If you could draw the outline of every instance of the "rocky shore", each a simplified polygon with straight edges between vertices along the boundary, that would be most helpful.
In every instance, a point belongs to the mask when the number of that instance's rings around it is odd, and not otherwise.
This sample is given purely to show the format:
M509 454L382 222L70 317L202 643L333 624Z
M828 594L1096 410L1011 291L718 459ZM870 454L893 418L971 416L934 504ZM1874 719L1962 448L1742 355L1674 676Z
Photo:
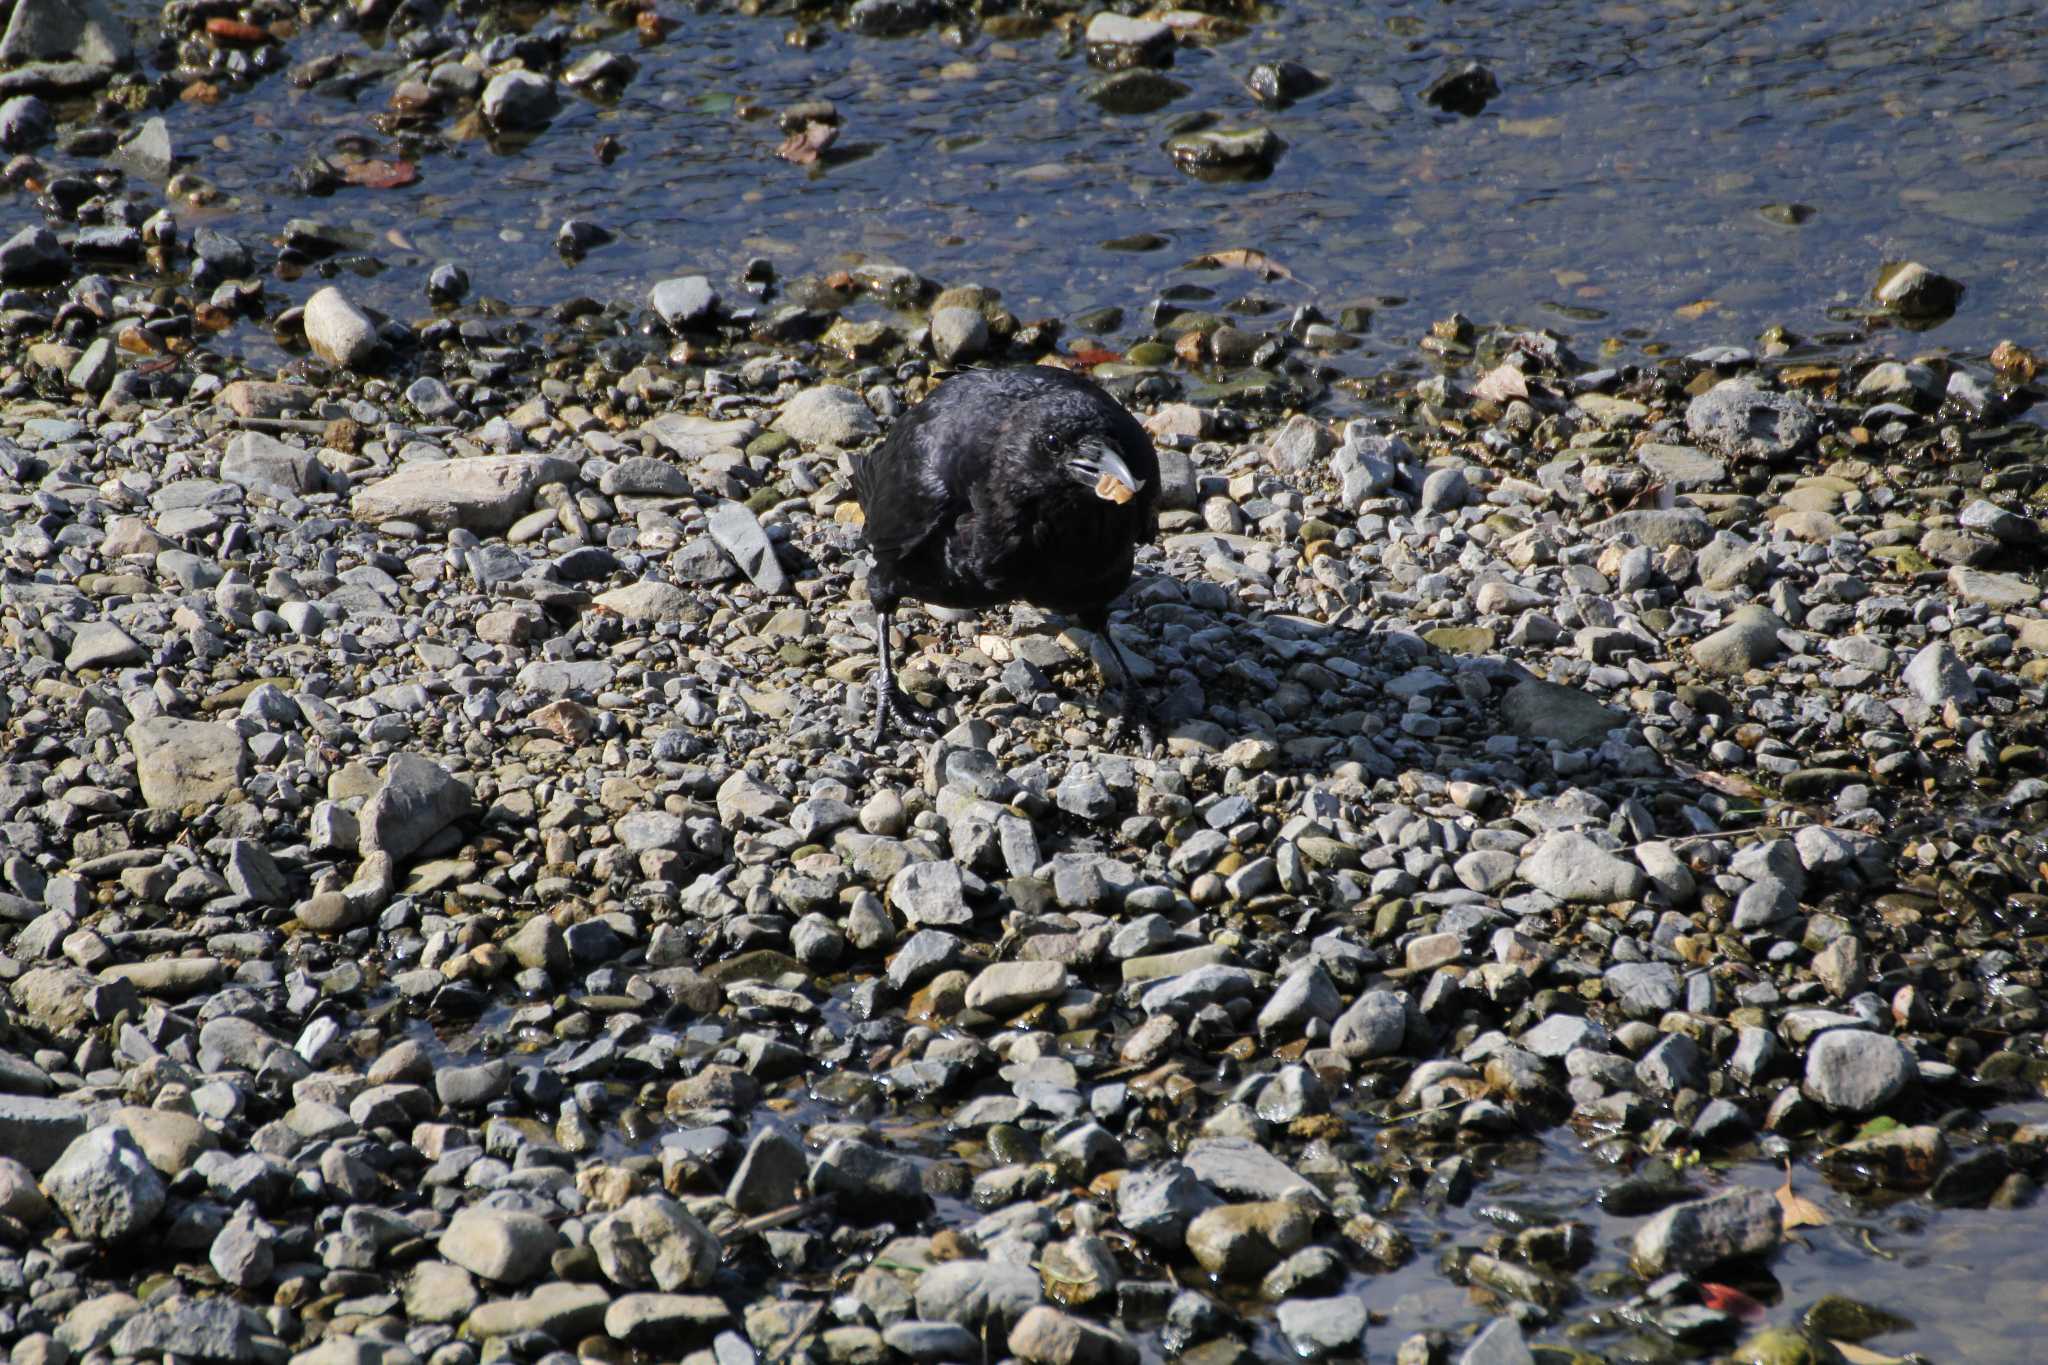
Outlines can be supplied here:
M739 348L728 365L648 367L600 389L533 375L541 355L500 346L492 384L330 370L321 384L195 375L176 399L12 400L5 413L5 858L4 1333L18 1360L615 1358L1122 1361L1144 1355L1513 1360L1556 1325L1592 1353L1616 1333L1710 1354L1750 1329L1700 1283L1767 1284L1786 1209L1691 1169L1704 1157L1785 1157L1853 1191L2006 1208L2031 1200L2048 1131L1970 1116L2040 1086L2041 708L2048 644L2038 552L2042 432L1976 415L2025 398L1999 375L1943 363L1773 364L1730 349L1631 374L1590 369L1553 339L1446 323L1431 348L1465 360L1345 428L1137 398L1161 373L1102 362L1161 443L1168 525L1115 625L1163 711L1164 753L1120 748L1088 666L1098 642L1030 613L917 625L904 681L951 726L942 741L870 754L858 743L871 653L845 463L930 383L923 361L861 369L806 349ZM1439 1271L1502 1317L1486 1333L1381 1341L1351 1285L1416 1258L1416 1211L1481 1199L1504 1151L1559 1124L1616 1170L1602 1206L1638 1221L1627 1248L1597 1247L1568 1209L1441 1252Z
M1355 386L1371 415L1347 422L1300 410L1340 329L1312 307L1263 325L1160 303L1145 337L1111 350L896 264L804 278L683 276L537 318L464 310L465 272L432 271L417 320L374 314L338 282L287 308L262 292L255 243L154 210L119 180L66 187L29 156L7 178L46 217L0 245L0 988L0 1340L15 1365L524 1365L1240 1362L1291 1359L1445 1362L1890 1359L1914 1330L1889 1304L1783 1290L1798 1244L1865 1210L2029 1215L2048 1155L2040 968L2048 920L2048 578L2041 566L2048 451L2028 349L1888 360L1787 337L1610 368L1549 334L1443 319L1402 364ZM1133 407L1161 447L1165 531L1112 625L1160 712L1162 751L1135 753L1097 687L1099 639L1033 612L909 615L902 682L946 730L935 743L863 746L873 652L848 465L951 364L1037 362L1085 367ZM1912 264L1881 276L1873 306L1910 321L1954 307L1955 283ZM1597 1172L1577 1202L1519 1196L1524 1173L1569 1149ZM254 371L209 342L261 323L295 358ZM2003 1359L1997 1324L1953 1324L1971 1359ZM308 222L280 250L315 260L332 245ZM1157 47L1159 31L1105 24L1099 40Z

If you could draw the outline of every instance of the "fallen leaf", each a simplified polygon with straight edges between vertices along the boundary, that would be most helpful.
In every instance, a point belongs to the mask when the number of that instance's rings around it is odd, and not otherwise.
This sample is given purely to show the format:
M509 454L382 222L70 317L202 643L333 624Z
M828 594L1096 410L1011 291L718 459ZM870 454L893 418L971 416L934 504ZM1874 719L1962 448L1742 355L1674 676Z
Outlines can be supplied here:
M1812 1201L1796 1193L1793 1188L1790 1163L1787 1161L1785 1182L1775 1193L1782 1210L1783 1229L1788 1232L1803 1226L1826 1226L1832 1221L1826 1211Z
M1251 270L1267 280L1279 279L1296 280L1296 276L1287 268L1262 251L1254 249L1236 248L1206 254L1189 263L1186 268L1194 269L1217 268Z
M1849 1365L1905 1365L1905 1358L1885 1355L1854 1343L1830 1339L1830 1343Z
M1071 353L1071 358L1082 365L1089 366L1116 362L1122 359L1121 354L1104 348L1081 345L1075 347Z
M1786 367L1778 373L1787 384L1800 387L1824 387L1834 384L1840 377L1840 367L1824 365L1798 365Z
M1745 1323L1761 1322L1768 1315L1765 1306L1740 1290L1728 1285L1712 1282L1701 1282L1699 1286L1702 1303L1708 1308L1728 1314Z
M533 713L530 720L568 744L581 745L594 733L595 719L588 709L574 702L563 699L550 704Z
M1526 399L1528 392L1527 380L1522 371L1511 365L1504 364L1490 371L1479 380L1474 391L1477 397L1500 403L1518 399Z
M1679 317L1688 320L1695 320L1717 310L1720 306L1716 299L1703 299L1680 307L1675 310Z
M2000 342L1992 351L1989 358L1993 368L2009 379L2022 383L2030 382L2039 371L2039 359L2031 352L2008 339Z
M180 98L182 102L210 105L219 103L222 97L222 91L218 85L204 81L194 81L183 88L180 92Z
M1658 482L1651 482L1635 492L1624 504L1621 510L1634 510L1648 508L1669 507L1672 501L1664 496L1667 490L1665 484Z
M1858 1130L1857 1140L1872 1138L1898 1130L1901 1126L1896 1119L1881 1115L1870 1120Z
M788 136L777 148L775 155L793 164L805 166L815 164L839 134L837 125L811 120L799 131Z
M1762 795L1761 790L1751 781L1738 775L1702 770L1696 774L1698 780L1704 785L1723 794L1746 799L1759 799Z
M206 32L218 43L246 46L264 45L273 41L272 35L266 30L251 24L225 17L217 17L206 20Z
M414 183L418 178L417 168L412 162L405 160L390 160L370 159L352 163L344 168L344 178L351 184L374 189L394 189Z

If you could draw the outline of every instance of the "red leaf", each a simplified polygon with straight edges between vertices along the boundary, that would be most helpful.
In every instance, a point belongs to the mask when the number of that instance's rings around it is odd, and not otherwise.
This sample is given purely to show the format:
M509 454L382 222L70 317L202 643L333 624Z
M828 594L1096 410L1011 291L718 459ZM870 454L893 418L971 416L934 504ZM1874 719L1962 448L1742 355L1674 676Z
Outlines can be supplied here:
M415 164L405 160L365 160L349 164L344 169L344 177L349 183L372 189L393 189L414 183L419 178Z
M1075 347L1071 353L1072 358L1081 365L1092 366L1119 361L1123 358L1121 354L1110 350L1083 344Z
M1729 1314L1745 1323L1761 1322L1766 1316L1766 1309L1761 1303L1739 1290L1727 1285L1713 1282L1701 1282L1699 1286L1702 1303L1708 1308Z
M252 46L265 45L274 40L268 31L251 24L225 17L216 17L206 20L206 31L216 42L229 45Z

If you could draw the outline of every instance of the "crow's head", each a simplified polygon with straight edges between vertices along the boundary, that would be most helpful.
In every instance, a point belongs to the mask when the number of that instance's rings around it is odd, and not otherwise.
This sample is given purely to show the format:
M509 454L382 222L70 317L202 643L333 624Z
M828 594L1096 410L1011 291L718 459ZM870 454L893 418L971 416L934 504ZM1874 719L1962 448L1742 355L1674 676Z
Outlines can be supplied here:
M1065 462L1065 470L1072 479L1088 487L1099 497L1116 504L1128 503L1144 486L1144 481L1136 476L1120 452L1104 439L1090 437L1081 441Z

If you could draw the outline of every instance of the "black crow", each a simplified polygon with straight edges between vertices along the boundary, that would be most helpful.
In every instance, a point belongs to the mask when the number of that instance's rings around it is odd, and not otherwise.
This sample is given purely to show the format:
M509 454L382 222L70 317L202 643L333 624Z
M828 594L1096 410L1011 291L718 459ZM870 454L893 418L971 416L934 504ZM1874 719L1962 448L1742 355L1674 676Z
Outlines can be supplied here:
M892 671L889 636L892 613L906 596L938 606L974 609L1020 600L1073 617L1105 640L1122 673L1126 712L1151 747L1142 698L1120 649L1106 630L1109 604L1130 581L1136 547L1157 536L1158 461L1148 434L1118 402L1083 376L1051 367L963 371L945 379L853 470L856 496L865 516L864 540L875 560L867 588L878 615L875 744L880 745L892 719L908 730L929 732L912 715Z

